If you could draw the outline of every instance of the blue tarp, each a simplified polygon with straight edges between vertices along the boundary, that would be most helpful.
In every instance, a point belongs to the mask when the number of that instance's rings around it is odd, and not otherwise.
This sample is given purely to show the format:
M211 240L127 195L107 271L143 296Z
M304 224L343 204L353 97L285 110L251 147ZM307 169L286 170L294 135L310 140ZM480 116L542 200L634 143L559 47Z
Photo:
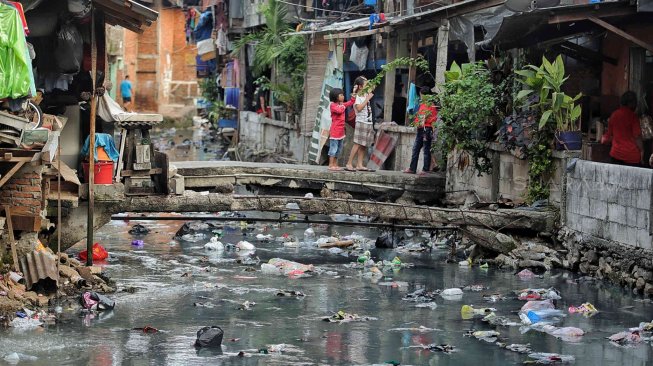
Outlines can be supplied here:
M113 162L117 162L119 157L119 153L116 147L112 136L108 134L100 133L95 133L95 151L94 155L95 161L98 161L97 148L102 146L109 157ZM89 156L90 135L88 135L81 151L81 156L84 157Z

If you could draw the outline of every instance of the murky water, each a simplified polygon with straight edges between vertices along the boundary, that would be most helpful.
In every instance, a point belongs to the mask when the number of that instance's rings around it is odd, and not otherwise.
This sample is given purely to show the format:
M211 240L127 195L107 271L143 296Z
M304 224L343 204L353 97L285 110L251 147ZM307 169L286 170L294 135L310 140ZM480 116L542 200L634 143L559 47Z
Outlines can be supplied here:
M525 302L515 299L511 291L527 287L555 287L562 293L556 307L562 309L589 301L601 311L591 319L569 314L559 325L581 327L588 333L573 344L536 331L521 334L518 326L496 328L507 343L529 343L535 352L554 352L576 356L576 365L648 365L653 358L653 350L650 343L623 349L611 344L604 337L652 319L651 305L613 286L600 282L575 282L575 275L565 272L546 273L542 278L523 281L512 273L495 269L461 268L456 264L444 264L445 250L414 254L399 254L402 261L416 266L387 272L385 278L376 283L361 276L362 271L344 266L357 258L333 254L318 248L288 248L277 242L261 243L254 238L260 231L254 230L244 237L239 226L225 230L224 243L234 243L245 239L257 245L256 255L263 261L276 257L314 264L324 272L313 277L293 279L262 274L259 265L254 272L246 270L251 267L235 263L236 253L217 254L203 249L206 239L198 242L171 241L182 221L140 222L152 230L144 239L143 248L132 247L128 229L137 222L113 221L98 232L96 240L106 246L112 259L104 265L107 273L117 281L120 291L110 296L117 301L116 309L92 319L79 315L77 311L65 309L62 323L35 331L0 330L0 355L16 352L37 356L39 361L20 363L36 365L348 365L382 364L393 360L404 365L502 365L523 363L527 357L463 335L469 329L487 330L496 329L478 320L461 320L460 309L463 304L496 307L499 314L520 321L516 313ZM482 292L464 292L462 300L450 301L437 297L437 309L419 308L401 298L421 287L431 290L469 285L481 284L491 288ZM197 350L191 346L197 330L204 325L217 325L226 330L222 352ZM324 322L320 319L340 310L379 318L371 321L341 324ZM325 231L315 230L318 235L359 233L375 239L378 231L352 227L332 226ZM454 345L458 351L447 355L409 347L433 343ZM284 224L278 229L265 232L277 236L287 233L302 237L307 224ZM257 354L258 349L281 343L289 345L281 354ZM488 304L481 299L483 293L500 293L510 296L508 300ZM300 299L275 296L277 289L299 290L307 295ZM392 259L397 253L392 250L372 250L374 259ZM159 328L159 334L144 334L130 329L145 326ZM244 300L257 303L249 310L238 310ZM136 293L119 292L128 287L137 287ZM209 303L214 307L195 307L196 302ZM241 349L248 353L244 358L236 356ZM433 330L417 330L421 325Z

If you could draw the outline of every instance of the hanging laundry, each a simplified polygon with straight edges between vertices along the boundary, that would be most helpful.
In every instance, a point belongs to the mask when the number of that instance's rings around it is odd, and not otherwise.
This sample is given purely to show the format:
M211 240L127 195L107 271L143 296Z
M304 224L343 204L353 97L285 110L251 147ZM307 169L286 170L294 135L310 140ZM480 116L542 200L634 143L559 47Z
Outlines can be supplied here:
M25 16L23 8L23 6L20 2L16 1L8 1L8 3L14 6L18 12L20 17L23 28L26 36L28 36L30 33Z
M352 44L350 56L350 61L357 65L359 70L364 70L366 67L369 50L366 46L360 47L359 48L355 42Z
M28 95L32 83L31 64L27 47L24 31L18 10L11 6L0 2L0 46L4 51L0 56L0 70L4 71L0 76L0 98L8 98L17 99Z
M217 33L217 37L215 42L218 52L219 55L226 55L228 51L228 39L226 33L221 29L219 29Z
M409 87L408 96L407 112L412 115L413 114L414 114L418 111L419 107L419 98L416 85L414 83L410 83Z
M199 21L194 29L194 36L196 41L198 42L202 40L209 39L211 36L212 31L214 27L213 17L211 11L204 11L200 16Z

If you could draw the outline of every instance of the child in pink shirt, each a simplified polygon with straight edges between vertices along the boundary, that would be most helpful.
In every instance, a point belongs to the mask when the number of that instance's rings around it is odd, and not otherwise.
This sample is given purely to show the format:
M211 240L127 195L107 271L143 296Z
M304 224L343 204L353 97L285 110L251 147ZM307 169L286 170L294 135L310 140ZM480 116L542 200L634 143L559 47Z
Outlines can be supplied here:
M344 90L337 88L331 90L329 97L331 101L330 106L331 119L332 119L330 130L329 149L328 153L329 159L329 170L334 171L340 171L343 169L338 166L337 159L343 148L345 135L345 112L346 108L353 105L355 101L355 95L353 95L351 100L344 102Z

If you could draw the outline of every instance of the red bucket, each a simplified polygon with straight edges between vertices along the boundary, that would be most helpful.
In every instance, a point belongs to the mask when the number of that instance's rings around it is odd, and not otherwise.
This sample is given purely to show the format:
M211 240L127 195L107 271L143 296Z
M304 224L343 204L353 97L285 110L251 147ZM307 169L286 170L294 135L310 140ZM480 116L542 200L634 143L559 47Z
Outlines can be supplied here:
M113 184L113 161L104 162L106 161L100 161L94 163L94 184ZM89 182L89 163L83 162L83 167L85 182Z

